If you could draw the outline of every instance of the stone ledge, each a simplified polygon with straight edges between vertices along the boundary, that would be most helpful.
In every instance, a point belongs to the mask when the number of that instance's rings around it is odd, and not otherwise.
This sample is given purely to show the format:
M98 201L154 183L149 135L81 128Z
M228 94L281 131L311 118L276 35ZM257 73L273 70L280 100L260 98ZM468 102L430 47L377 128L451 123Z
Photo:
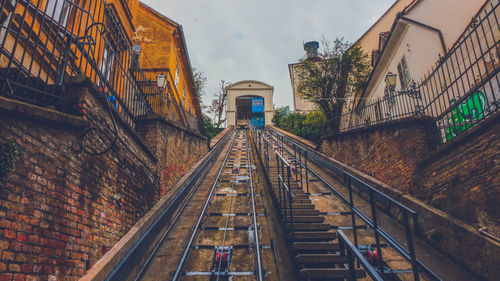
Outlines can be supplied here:
M211 149L216 146L219 142L228 132L232 130L233 126L234 125L230 125L218 134L210 141L209 145L209 149Z
M436 125L436 121L433 117L427 116L417 116L411 117L403 118L381 123L354 129L336 133L325 136L321 139L316 148L319 148L324 140L328 140L334 138L358 133L371 131L388 128L396 126L401 125L407 126L408 124L415 123L419 123L423 125L423 126L427 126L435 128L436 134L438 131ZM437 135L433 137L439 138L439 136ZM438 139L434 140L437 141Z
M451 140L439 146L429 155L417 164L421 165L434 159L447 151L455 146L470 140L470 138L476 137L480 134L486 129L490 126L496 124L496 122L500 122L500 111L488 117L484 120L475 126L467 130L463 133L457 136Z
M49 122L53 122L59 124L64 124L70 126L81 128L88 126L90 123L81 117L61 112L54 109L39 106L28 103L21 101L0 96L0 110L2 111L12 113L26 117L37 118Z

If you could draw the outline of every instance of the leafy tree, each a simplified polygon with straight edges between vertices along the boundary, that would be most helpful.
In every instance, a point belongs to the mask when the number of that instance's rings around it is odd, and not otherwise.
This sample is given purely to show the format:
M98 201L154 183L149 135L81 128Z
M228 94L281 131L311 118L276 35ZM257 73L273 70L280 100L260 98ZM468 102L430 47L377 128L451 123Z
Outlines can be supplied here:
M222 128L216 128L213 123L212 119L207 115L203 114L203 120L205 129L210 139L211 139L221 132L224 129Z
M325 115L321 111L317 111L306 114L297 112L291 112L290 114L288 107L283 107L276 109L273 118L273 123L278 127L282 129L292 133L296 135L317 143L328 131L328 126L327 121Z
M351 44L345 41L341 37L332 42L322 38L322 46L316 58L303 58L298 68L298 90L303 98L312 102L318 106L325 116L330 128L331 132L337 132L339 127L342 108L344 102L346 89L350 86L358 88L365 87L369 76L370 66L368 56L361 48L358 44Z

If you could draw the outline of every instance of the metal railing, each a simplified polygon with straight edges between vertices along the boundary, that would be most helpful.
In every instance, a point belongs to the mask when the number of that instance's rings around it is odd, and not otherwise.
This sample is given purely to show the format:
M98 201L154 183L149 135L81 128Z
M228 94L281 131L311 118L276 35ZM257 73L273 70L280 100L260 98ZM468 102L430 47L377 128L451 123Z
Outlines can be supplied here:
M161 111L157 103L152 104L155 98L163 102L165 94L160 92L154 81L144 73L139 64L138 55L133 52L127 35L115 14L114 9L103 0L89 1L54 0L44 1L0 0L0 94L6 96L69 113L75 113L72 104L76 102L70 90L63 86L73 77L81 75L88 77L103 93L111 105L130 126L135 127L135 118ZM179 112L184 115L184 110L177 101L173 102ZM188 124L184 117L182 122L187 128Z
M500 48L499 44L500 32L500 25L497 13L500 4L499 0L490 0L484 6L480 12L473 18L468 27L444 57L440 58L432 69L423 77L419 83L412 83L410 88L395 92L386 90L386 95L363 107L359 111L349 112L341 116L340 131L347 131L358 128L413 116L424 115L435 118L442 138L442 142L446 142L461 134L499 110L500 106Z
M301 166L312 176L316 178L325 186L329 189L350 208L351 222L351 226L353 230L353 240L354 244L358 249L357 228L356 217L359 217L373 232L375 240L375 244L381 261L383 260L380 240L383 239L411 264L414 280L420 280L419 273L420 268L433 280L442 280L438 276L427 267L416 257L413 240L413 234L420 236L420 232L417 213L396 200L380 191L361 179L324 159L311 150L303 147L287 137L271 129L266 130L275 137L279 149L285 151L294 158L294 162ZM402 217L401 224L405 230L407 248L400 243L393 238L393 237L380 227L377 215L377 209L382 208L384 212L389 214L395 208ZM348 191L348 198L344 195L333 186L326 181L323 177L313 170L303 161L299 161L298 153L303 155L302 159L311 159L319 165L335 173L338 177L342 179ZM354 189L368 197L368 202L370 206L370 215L365 214L354 201L353 194ZM285 143L293 148L296 151L291 151L284 145Z
M286 159L284 159L282 155L277 152L275 153L276 159L277 168L278 194L278 200L277 204L280 212L283 211L283 217L285 224L289 223L289 231L291 235L291 240L294 241L294 224L293 211L292 204L295 199L295 195L293 193L291 189L291 166Z

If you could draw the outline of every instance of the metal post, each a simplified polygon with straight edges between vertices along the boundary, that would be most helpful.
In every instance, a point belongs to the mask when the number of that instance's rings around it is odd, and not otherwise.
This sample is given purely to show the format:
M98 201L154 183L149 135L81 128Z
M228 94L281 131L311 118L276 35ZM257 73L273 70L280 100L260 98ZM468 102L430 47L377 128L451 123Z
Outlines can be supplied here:
M377 218L376 214L376 210L375 205L373 193L371 189L369 191L370 201L372 216L373 223L375 236L377 250L379 257L380 261L382 261L382 254L380 244L380 242Z
M292 200L293 202L291 188L290 183L291 173L290 175L291 169L289 165L288 167L288 174L287 178L288 186L289 203L290 213L290 220L291 230L292 241L294 241L294 227L292 205Z
M308 169L308 161L307 150L305 153L305 164L306 180L306 186L308 197L310 194L309 190L309 186Z
M354 265L354 258L352 253L350 249L347 249L347 254L349 267L350 275L350 280L357 280L356 275L356 269Z
M351 219L353 230L353 234L354 244L356 248L358 247L357 232L356 222L354 208L353 194L352 190L351 181L350 177L348 175L344 174L344 177L347 184L349 195L349 200L351 211Z
M297 152L296 146L297 145L293 144L294 154L294 167L295 181L297 182L298 179L297 174L297 154L296 156Z
M300 183L301 191L305 190L304 189L303 187L303 183L302 166L302 159L300 149L299 150L299 165L298 163L300 178Z
M409 221L408 214L406 211L403 211L403 215L404 225L406 233L407 242L410 256L410 261L412 265L412 269L414 278L415 281L419 281L419 276L417 262L413 243Z
M280 204L280 209L281 207L281 191L280 174L280 166L278 154L276 154L277 171L277 179L278 187L277 185L279 195L279 199L278 203Z

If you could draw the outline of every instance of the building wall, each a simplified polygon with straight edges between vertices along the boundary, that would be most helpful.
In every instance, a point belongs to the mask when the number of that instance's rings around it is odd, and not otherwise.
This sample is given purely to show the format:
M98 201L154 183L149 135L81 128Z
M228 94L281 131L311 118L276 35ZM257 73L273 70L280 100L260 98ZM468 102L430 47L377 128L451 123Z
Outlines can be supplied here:
M264 98L264 111L265 125L271 125L274 112L273 97L273 87L261 82L257 81L241 81L232 84L226 88L227 93L226 114L226 120L227 126L236 126L236 98L242 96L251 96L255 95Z
M298 74L297 67L300 64L289 64L289 70L291 79L293 99L294 111L309 112L317 110L317 106L313 103L307 100L303 99L301 95L298 91L299 78Z
M174 88L174 92L170 93L170 98L175 98L182 107L191 114L201 117L201 112L199 108L191 74L189 63L182 36L180 32L180 25L167 18L151 8L140 2L137 13L137 17L135 21L136 27L136 31L133 43L141 45L141 51L140 62L141 66L146 72L150 80L156 80L156 75L164 73L167 77ZM177 66L179 68L178 83L175 87L176 74ZM167 117L172 109L165 109ZM164 94L168 94L166 90Z
M484 3L484 0L465 1L463 5L456 5L456 1L450 0L437 1L421 0L416 2L408 8L404 16L432 27L440 30L443 35L446 47L446 50L443 49L438 33L429 29L407 21L400 19L380 60L367 87L362 103L368 104L379 98L384 96L385 82L385 75L390 72L397 74L398 72L397 66L404 55L407 59L409 72L411 79L418 83L423 79L425 74L429 73L438 61L440 56L444 56L460 36L470 22L471 18L476 14ZM399 77L398 75L396 86L396 91L402 90Z
M188 133L164 123L160 126L155 121L143 120L141 132L146 138L146 142L116 114L118 139L108 152L94 157L81 151L80 144L83 139L86 147L100 149L113 138L109 129L113 127L107 107L101 93L91 86L72 85L72 95L80 97L81 101L73 111L83 116L63 115L53 110L35 107L1 98L0 103L0 145L4 147L14 143L17 148L16 161L0 194L0 247L2 254L0 258L0 280L77 280L132 227L137 220L150 209L163 194L172 195L175 191L169 188L183 173L209 150L206 138ZM101 128L98 134L83 138L85 128Z

